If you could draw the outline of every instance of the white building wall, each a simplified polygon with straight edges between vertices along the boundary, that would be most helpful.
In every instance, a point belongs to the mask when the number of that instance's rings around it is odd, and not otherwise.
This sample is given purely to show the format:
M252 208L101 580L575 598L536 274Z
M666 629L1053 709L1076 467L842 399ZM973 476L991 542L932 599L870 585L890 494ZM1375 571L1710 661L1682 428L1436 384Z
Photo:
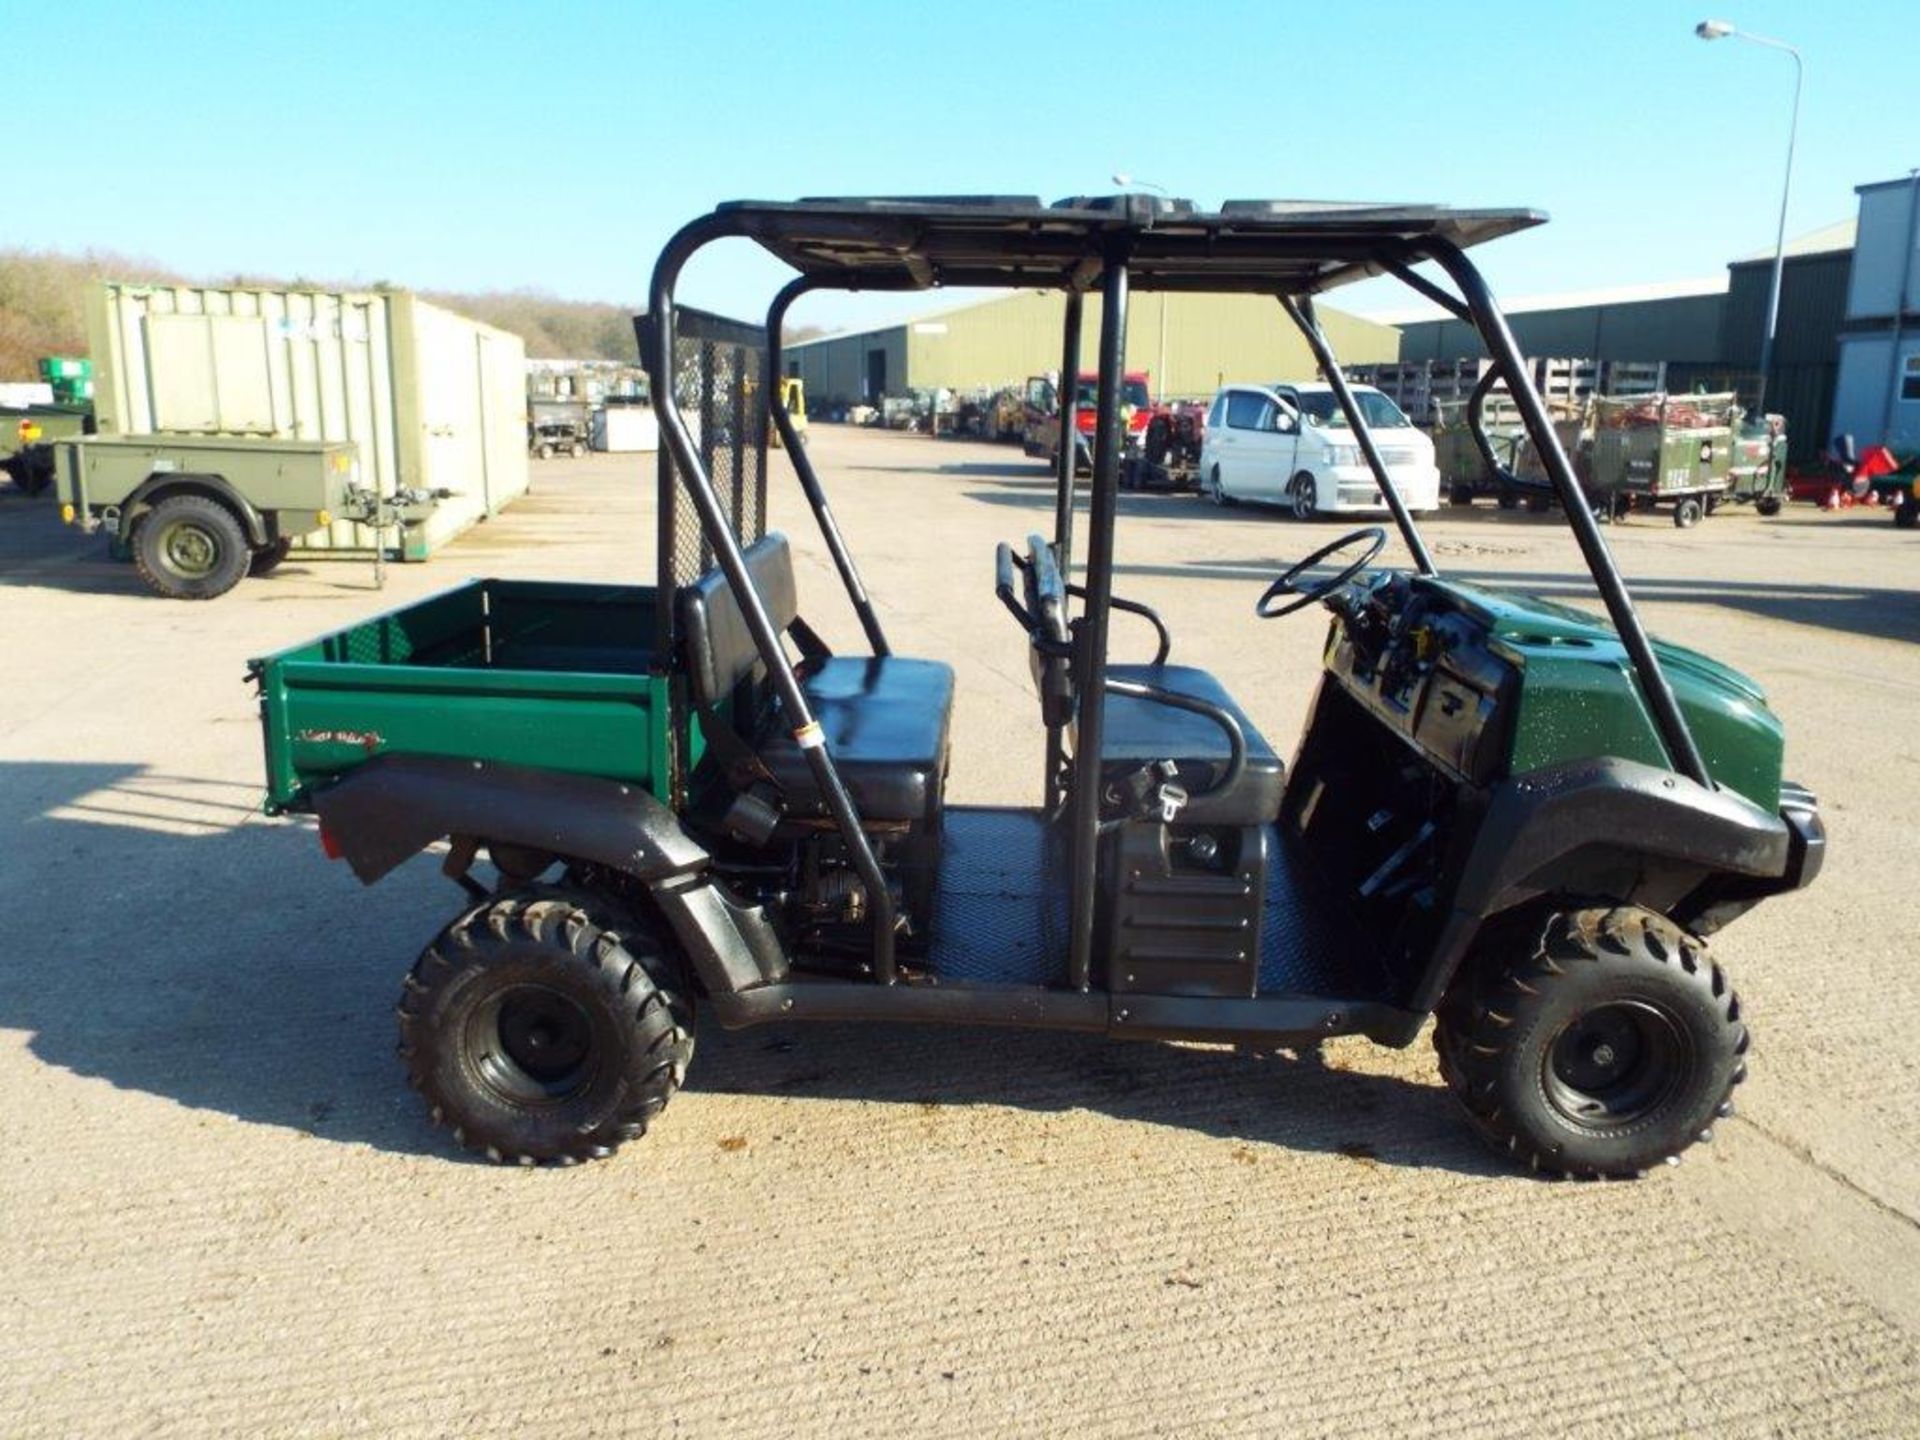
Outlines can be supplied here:
M1920 449L1920 322L1911 313L1920 305L1920 214L1920 176L1859 187L1860 207L1855 251L1850 272L1845 332L1841 335L1832 429L1835 435L1850 434L1860 447L1884 443L1898 452Z
M1890 182L1861 188L1857 238L1850 277L1846 319L1851 320L1891 317L1898 312L1903 297L1920 297L1920 249L1913 223L1916 188L1920 180Z

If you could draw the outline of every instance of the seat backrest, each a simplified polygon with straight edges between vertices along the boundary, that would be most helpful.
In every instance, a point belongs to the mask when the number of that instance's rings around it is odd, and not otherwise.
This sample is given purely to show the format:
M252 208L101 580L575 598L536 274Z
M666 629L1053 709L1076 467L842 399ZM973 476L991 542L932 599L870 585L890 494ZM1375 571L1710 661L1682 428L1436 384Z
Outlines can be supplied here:
M1038 534L1029 534L1025 583L1027 606L1035 627L1031 637L1030 663L1042 706L1043 722L1050 727L1064 726L1073 720L1075 708L1070 662L1064 651L1073 638L1067 615L1069 594L1052 550Z
M714 705L727 698L743 680L764 675L764 665L736 595L724 571L718 565L681 590L678 600L690 691L696 705ZM797 616L797 595L789 543L781 532L770 532L744 552L749 577L776 630L785 630Z

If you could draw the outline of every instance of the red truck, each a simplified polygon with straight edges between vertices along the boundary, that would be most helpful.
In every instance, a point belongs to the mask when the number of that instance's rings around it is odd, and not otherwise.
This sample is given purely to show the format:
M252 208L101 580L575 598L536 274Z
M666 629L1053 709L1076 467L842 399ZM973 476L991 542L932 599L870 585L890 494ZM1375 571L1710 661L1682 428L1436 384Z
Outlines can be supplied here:
M1205 407L1185 405L1163 406L1153 402L1147 371L1126 372L1122 387L1122 412L1128 426L1123 445L1122 488L1193 488L1205 418ZM1023 441L1026 454L1056 461L1059 433L1059 406L1056 385L1046 376L1033 376L1027 382ZM1085 371L1077 379L1075 415L1080 470L1090 471L1098 385L1098 375Z

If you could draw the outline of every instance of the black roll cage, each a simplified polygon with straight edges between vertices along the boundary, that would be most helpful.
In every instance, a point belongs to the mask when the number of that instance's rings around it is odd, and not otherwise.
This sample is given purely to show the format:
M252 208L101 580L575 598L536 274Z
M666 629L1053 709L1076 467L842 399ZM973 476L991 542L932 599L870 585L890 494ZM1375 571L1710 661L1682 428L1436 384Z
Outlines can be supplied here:
M1105 695L1122 424L1120 413L1128 300L1136 275L1148 289L1271 294L1299 329L1333 391L1421 576L1439 575L1313 310L1314 293L1370 275L1391 274L1477 330L1521 417L1632 666L1672 768L1709 789L1711 777L1501 310L1463 247L1543 221L1536 212L1231 202L1209 215L1184 202L1133 195L1048 205L1018 197L732 202L688 224L671 238L656 264L639 336L665 445L716 561L725 574L836 828L870 896L873 976L881 986L896 983L897 909L882 869L765 606L752 583L741 546L679 407L672 376L677 281L691 256L721 238L752 238L801 272L775 296L767 315L764 400L874 655L891 651L812 463L780 401L783 321L794 300L817 289L916 290L951 284L1065 291L1061 375L1078 374L1084 297L1097 283L1102 299L1092 476L1082 613L1075 627L1077 689L1085 696ZM1081 711L1072 789L1069 987L1091 988L1104 703ZM1075 502L1074 446L1059 445L1053 550L1062 575L1071 575ZM1049 807L1063 764L1062 728L1048 726ZM1061 435L1074 434L1077 385L1061 386ZM1413 270L1421 262L1436 263L1457 286L1457 296ZM1475 404L1469 414L1483 458L1496 465Z

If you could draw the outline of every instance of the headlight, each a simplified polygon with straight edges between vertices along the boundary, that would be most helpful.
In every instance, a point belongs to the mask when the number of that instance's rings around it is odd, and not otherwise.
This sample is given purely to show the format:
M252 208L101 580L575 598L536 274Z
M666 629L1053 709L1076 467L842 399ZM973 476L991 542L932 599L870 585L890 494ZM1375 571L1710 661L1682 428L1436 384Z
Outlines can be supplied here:
M1360 449L1355 445L1332 445L1328 447L1329 463L1335 467L1350 467L1359 465L1362 459Z

